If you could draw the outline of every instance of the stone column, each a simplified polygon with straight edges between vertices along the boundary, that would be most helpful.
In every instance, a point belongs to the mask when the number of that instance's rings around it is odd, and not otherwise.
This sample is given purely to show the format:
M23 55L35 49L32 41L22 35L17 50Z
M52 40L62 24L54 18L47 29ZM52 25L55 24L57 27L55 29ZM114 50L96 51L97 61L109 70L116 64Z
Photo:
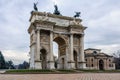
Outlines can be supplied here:
M34 29L33 32L34 34L31 33L30 36L30 53L29 51L30 57L30 69L34 69L35 67L35 57L36 59L35 50L36 47L35 42L36 42L35 39L35 34L36 36Z
M105 70L109 69L107 66L107 57L105 60Z
M67 43L66 46L66 51L65 56L66 54L65 59L66 57L65 69L68 69L69 63L68 65L69 57L70 57L69 54L69 47Z
M73 59L73 34L71 34L70 37L70 48L69 46L70 50L70 55L69 53L70 58L68 62L68 66L69 64L68 69L75 69L75 63Z
M50 31L50 49L49 58L48 65L49 69L55 69L54 65L54 61L53 50L53 33L54 32Z
M99 60L97 58L97 70L99 70Z
M73 61L73 34L71 34L70 37L70 52L71 52L70 56L70 60Z
M36 46L37 44L37 49L35 62L35 69L42 69L41 65L40 54L40 30L38 28L37 33L37 39L36 44L37 42Z
M37 60L40 60L40 30L37 30Z
M85 69L86 67L85 63L86 65L85 61L84 48L84 34L82 34L80 38L80 48L79 52L80 50L79 55L79 69Z

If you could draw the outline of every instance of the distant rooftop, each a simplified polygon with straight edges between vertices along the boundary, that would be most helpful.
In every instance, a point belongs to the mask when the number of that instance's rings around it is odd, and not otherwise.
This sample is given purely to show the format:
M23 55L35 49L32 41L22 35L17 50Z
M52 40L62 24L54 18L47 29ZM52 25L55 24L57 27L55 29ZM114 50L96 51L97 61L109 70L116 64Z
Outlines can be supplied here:
M85 49L85 51L88 50L97 50L101 51L101 49L89 48L87 49Z

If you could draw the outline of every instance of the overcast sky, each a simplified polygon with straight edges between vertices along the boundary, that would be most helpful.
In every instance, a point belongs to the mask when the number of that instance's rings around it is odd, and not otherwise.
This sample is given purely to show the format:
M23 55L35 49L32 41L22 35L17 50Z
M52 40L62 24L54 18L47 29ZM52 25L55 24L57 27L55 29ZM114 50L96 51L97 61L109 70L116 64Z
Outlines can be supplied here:
M81 13L81 17L80 17L83 21L82 23L83 25L88 27L85 32L85 49L88 48L97 48L102 49L102 52L109 54L113 53L115 51L120 49L120 0L0 0L0 49L5 57L6 60L11 60L16 64L22 63L24 60L28 61L29 57L28 52L29 54L29 35L27 31L28 27L29 27L30 23L29 24L30 13L33 9L33 2L39 2L38 7L39 11L42 12L49 12L53 13L54 9L54 4L56 3L62 15L67 16L73 16L75 11L80 11ZM54 52L56 51L55 49Z

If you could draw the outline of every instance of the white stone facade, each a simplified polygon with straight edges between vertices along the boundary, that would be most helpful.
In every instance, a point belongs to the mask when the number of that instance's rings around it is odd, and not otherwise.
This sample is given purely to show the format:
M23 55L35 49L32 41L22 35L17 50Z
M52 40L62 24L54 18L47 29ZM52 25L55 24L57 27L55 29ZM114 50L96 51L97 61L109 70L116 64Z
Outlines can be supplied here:
M33 69L55 69L54 62L55 62L53 58L53 42L54 40L57 44L58 43L59 50L58 57L57 69L84 69L86 66L85 67L84 49L84 30L87 28L81 25L81 19L76 19L72 17L68 17L64 16L56 15L48 13L36 12L32 12L31 14L30 23L31 23L29 28L28 31L30 35L30 68Z

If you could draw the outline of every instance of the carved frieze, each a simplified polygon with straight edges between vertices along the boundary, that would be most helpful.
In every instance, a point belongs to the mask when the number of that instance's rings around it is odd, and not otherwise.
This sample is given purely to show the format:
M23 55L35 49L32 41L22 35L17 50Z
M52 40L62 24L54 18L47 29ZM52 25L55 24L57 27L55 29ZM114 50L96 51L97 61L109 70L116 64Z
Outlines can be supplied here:
M43 30L40 34L40 41L43 42L49 43L50 39L50 37L48 32L43 32Z
M83 31L83 30L79 28L72 28L71 31L73 33L81 33L82 35Z
M74 35L73 42L74 46L78 46L80 41L79 40L79 36Z
M52 29L56 32L64 32L64 33L68 32L68 29L64 27L61 27L57 26Z
M41 42L49 42L49 36L41 36Z
M41 23L43 24L39 23L35 26L38 26L39 29L48 30L53 30L53 26L48 23L47 25L47 21L45 24Z

